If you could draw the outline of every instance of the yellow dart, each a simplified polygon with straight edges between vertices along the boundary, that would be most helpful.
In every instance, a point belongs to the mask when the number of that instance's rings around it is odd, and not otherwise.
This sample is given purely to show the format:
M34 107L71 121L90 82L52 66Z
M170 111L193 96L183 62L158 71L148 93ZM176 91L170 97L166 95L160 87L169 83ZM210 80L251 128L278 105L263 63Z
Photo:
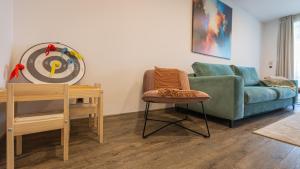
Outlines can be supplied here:
M83 56L81 55L77 52L73 50L72 51L71 49L70 54L75 57L79 60L83 60Z
M55 73L56 69L58 69L61 65L62 64L58 61L53 61L51 67L50 77L52 77Z

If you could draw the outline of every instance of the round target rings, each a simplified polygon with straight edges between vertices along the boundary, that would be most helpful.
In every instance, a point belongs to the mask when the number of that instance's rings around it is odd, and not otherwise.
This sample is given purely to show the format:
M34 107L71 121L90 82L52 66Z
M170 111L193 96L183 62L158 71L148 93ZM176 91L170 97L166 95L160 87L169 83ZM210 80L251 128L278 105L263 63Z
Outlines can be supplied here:
M85 65L84 60L80 57L78 57L79 53L72 48L64 44L57 42L51 42L47 43L41 43L31 47L24 53L21 59L20 63L26 67L22 72L23 76L29 81L36 84L61 83L66 83L72 85L80 81L83 77L85 73ZM49 44L51 44L52 48L51 52L46 52L49 47Z

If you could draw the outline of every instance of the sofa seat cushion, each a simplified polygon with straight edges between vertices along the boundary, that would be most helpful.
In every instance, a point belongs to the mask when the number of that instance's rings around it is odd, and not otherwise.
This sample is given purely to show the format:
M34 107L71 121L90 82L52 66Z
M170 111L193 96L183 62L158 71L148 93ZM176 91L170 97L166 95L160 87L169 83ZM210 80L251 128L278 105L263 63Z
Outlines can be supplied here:
M187 90L169 89L160 89L156 90L152 90L145 92L143 96L143 100L146 102L163 103L197 103L211 99L210 98L210 96L206 93L200 91L192 90Z
M194 71L197 76L219 76L230 75L234 75L234 73L229 65L214 64L210 64L206 63L195 62L192 66L192 67Z
M278 98L279 99L286 99L291 98L296 96L296 91L286 87L270 87L277 92Z
M244 90L245 94L244 96L244 100L245 104L257 103L262 102L276 100L278 97L278 92L273 89L269 87L262 87L254 86L252 87L245 87Z

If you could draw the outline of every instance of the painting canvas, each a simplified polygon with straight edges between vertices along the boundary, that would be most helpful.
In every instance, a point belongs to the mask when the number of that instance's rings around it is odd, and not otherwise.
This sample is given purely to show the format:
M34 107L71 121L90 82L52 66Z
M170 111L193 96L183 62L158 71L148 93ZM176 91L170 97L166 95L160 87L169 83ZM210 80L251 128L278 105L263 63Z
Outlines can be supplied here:
M218 0L193 0L193 34L192 51L198 53L206 55L219 57L227 59L231 59L231 45L232 23L232 8L228 6L222 2Z

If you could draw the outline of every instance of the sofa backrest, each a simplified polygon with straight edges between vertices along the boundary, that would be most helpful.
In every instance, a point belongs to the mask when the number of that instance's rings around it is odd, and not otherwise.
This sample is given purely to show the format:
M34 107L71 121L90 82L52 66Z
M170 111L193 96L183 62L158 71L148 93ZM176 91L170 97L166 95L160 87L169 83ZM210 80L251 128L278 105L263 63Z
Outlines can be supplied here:
M254 86L259 85L260 81L260 80L257 73L255 68L253 67L244 67L231 65L232 70L234 71L235 75L240 76L244 79L244 82L245 86Z
M194 71L197 76L217 76L230 75L234 75L234 73L230 66L228 65L215 64L211 64L205 63L195 62L192 66L192 67Z

